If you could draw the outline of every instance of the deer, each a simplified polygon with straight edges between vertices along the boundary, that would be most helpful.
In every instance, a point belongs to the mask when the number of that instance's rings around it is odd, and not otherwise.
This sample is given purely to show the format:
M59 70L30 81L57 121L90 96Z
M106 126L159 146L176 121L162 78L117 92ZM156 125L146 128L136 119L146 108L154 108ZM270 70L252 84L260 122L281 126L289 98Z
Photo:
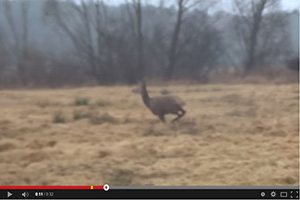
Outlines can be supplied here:
M164 95L155 97L151 97L149 96L145 80L142 80L141 85L140 87L132 89L132 93L140 93L144 104L154 115L158 116L160 120L164 123L166 122L165 117L165 115L169 114L173 114L178 116L172 120L172 123L179 120L181 118L186 114L186 111L182 108L185 104L179 97L171 95Z

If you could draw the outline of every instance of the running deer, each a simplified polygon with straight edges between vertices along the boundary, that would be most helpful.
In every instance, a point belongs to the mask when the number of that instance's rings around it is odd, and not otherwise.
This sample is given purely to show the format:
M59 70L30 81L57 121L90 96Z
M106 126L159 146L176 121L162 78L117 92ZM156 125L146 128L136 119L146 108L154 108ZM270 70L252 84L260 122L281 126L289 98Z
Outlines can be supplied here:
M174 122L178 120L184 116L186 112L183 108L184 104L184 103L179 97L170 95L166 95L155 97L149 97L147 89L146 82L143 80L140 88L136 88L132 90L132 93L137 93L141 94L142 98L143 101L146 107L155 115L157 115L162 122L165 122L165 115L168 114L174 114L178 116L171 121Z

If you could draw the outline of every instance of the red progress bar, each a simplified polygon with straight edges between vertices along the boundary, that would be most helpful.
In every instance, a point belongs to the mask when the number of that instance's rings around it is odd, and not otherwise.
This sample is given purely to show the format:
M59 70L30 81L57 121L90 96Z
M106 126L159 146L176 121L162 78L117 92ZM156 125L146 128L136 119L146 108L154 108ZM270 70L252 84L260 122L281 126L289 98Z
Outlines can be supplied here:
M104 189L103 186L0 186L0 189Z
M104 189L104 186L93 186L93 189Z

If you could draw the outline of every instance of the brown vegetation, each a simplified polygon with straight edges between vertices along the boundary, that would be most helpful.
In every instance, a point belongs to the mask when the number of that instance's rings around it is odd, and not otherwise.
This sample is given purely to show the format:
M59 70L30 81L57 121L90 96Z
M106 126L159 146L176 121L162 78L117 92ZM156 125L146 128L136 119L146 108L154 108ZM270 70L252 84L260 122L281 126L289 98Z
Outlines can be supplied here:
M185 100L188 114L177 123L162 123L145 108L139 96L132 94L130 87L122 86L51 90L0 90L0 104L1 108L0 123L0 185L100 185L106 183L113 185L230 185L238 186L278 185L299 185L299 119L298 84L272 85L247 84L243 85L182 85L164 87L169 93L176 93ZM77 98L89 99L88 105L78 106L73 103ZM149 88L154 95L160 95L162 88L153 86ZM55 123L52 118L57 115L65 119L64 123Z

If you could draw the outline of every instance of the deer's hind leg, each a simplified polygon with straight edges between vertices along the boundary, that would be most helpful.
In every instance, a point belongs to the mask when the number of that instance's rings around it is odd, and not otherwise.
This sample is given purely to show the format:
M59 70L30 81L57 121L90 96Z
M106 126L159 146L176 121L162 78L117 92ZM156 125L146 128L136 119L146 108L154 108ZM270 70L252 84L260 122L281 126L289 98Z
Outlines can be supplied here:
M180 108L177 113L177 117L176 118L171 121L174 122L178 120L184 116L186 112L184 109Z
M159 119L163 122L165 123L165 116L163 115L159 115Z

